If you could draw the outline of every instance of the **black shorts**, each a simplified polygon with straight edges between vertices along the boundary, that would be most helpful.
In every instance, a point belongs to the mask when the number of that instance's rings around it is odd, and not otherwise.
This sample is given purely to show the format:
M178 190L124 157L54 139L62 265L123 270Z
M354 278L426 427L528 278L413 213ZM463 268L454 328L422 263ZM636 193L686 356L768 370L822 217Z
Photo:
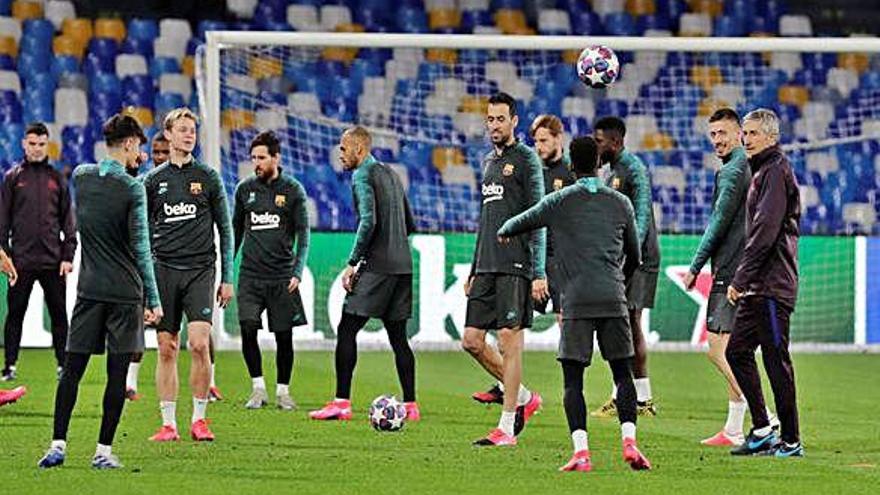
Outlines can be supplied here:
M709 332L716 333L730 333L734 326L736 310L736 305L730 303L727 298L727 288L725 285L723 292L714 288L710 293L708 300L707 313L707 328Z
M181 270L170 268L155 262L155 274L164 316L156 327L157 331L176 333L180 331L184 314L189 322L198 321L212 323L214 298L214 290L215 272L214 267L210 267L187 270Z
M533 306L531 294L531 284L529 280L521 276L505 274L490 274L477 274L474 278L468 297L466 316L466 327L471 327L483 330L514 329L522 329L531 327L533 316Z
M74 309L68 335L66 348L67 352L89 354L103 354L106 349L110 354L139 353L144 351L144 310L141 304L128 304L113 302L101 302L77 298Z
M359 275L352 291L346 295L343 307L343 311L352 315L377 318L388 321L399 321L409 319L412 314L413 291L412 286L412 274L386 274L367 271Z
M630 310L638 309L653 308L658 279L658 272L637 269L629 281L626 288L627 305Z
M273 332L290 332L294 327L305 325L307 321L299 289L290 294L287 289L289 282L285 280L262 280L249 277L241 276L238 285L237 303L239 319L242 326L257 329L262 328L262 313L266 310L268 318L268 331Z
M610 318L578 319L564 319L562 325L557 360L569 360L579 362L587 366L591 365L595 333L603 358L607 361L629 358L634 355L634 350L628 317L614 317Z
M548 291L550 295L549 299L540 303L535 302L535 310L542 314L550 312L557 314L561 313L562 307L560 284L560 266L558 262L548 257L546 266Z

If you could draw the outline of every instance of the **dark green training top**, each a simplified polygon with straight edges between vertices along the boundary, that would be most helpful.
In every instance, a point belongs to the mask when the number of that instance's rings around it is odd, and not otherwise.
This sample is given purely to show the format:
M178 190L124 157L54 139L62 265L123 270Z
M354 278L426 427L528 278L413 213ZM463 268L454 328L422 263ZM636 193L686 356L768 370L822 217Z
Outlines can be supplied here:
M639 157L624 149L620 153L617 158L611 165L610 174L607 179L607 185L623 194L631 201L635 214L642 256L642 264L640 268L646 271L655 272L659 270L660 264L660 252L657 231L653 209L652 190L649 176L646 167Z
M504 147L500 154L494 149L485 156L482 166L483 171L480 222L471 274L498 273L522 276L530 280L545 278L546 240L545 229L539 229L528 235L515 236L508 244L499 244L495 233L505 221L538 203L544 195L544 181L541 160L535 152L523 143L516 142Z
M288 280L294 276L301 279L308 254L310 234L305 190L299 181L279 170L279 175L275 180L265 181L254 175L243 180L238 184L235 194L233 224L236 254L241 248L242 257L239 274L270 280Z
M564 152L561 157L554 161L544 162L543 171L544 177L545 193L548 195L574 183L576 178L571 169L570 157ZM552 233L547 231L546 253L548 260L554 256Z
M376 160L369 154L353 173L352 184L353 197L358 216L358 223L355 242L349 257L349 265L354 266L363 260L364 264L361 269L376 273L395 274L412 274L412 258L408 238L409 234L415 232L415 226L408 200L399 177L390 167Z
M151 256L145 192L141 183L127 174L123 165L115 160L106 159L96 164L83 164L74 169L73 178L76 195L76 220L82 246L82 260L77 289L79 298L103 302L131 304L141 304L145 301L148 308L159 307L160 303Z
M537 205L510 219L498 230L497 236L508 237L518 235L547 226L555 239L560 269L559 286L562 292L562 314L565 319L621 317L627 315L627 306L625 282L640 264L640 252L634 213L630 203L625 196L601 184L599 178L580 178L574 185L550 194Z
M216 259L214 237L214 225L216 224L220 239L221 269L221 283L231 283L233 267L233 237L230 218L223 186L217 171L193 159L182 166L173 165L170 161L156 167L145 175L144 184L147 195L153 255L155 262L167 267L180 270L213 267Z
M713 194L713 205L708 227L704 233L690 268L691 273L697 274L711 257L712 265L713 285L722 288L729 284L738 266L743 249L745 236L745 215L746 199L752 175L744 149L739 146L722 159L722 168L715 173L715 188Z

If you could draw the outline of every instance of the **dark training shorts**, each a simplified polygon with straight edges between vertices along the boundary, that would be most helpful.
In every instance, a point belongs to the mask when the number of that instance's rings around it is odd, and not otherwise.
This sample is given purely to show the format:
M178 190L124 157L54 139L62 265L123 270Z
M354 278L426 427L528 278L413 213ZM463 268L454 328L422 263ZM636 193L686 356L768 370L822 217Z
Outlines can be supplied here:
M637 309L653 308L658 279L658 273L655 271L646 271L641 269L637 269L632 276L627 285L626 290L627 305L630 310Z
M243 276L239 278L237 301L239 320L243 326L256 329L262 328L262 313L266 310L268 318L268 331L273 332L290 332L295 327L307 324L299 287L291 294L287 289L289 281L263 280Z
M70 325L66 348L67 352L85 354L103 354L106 350L112 354L139 353L144 351L144 310L142 304L128 304L112 302L101 302L77 298Z
M607 361L629 358L634 355L634 350L629 322L627 317L614 317L610 318L576 319L565 319L562 326L557 359L575 361L590 366L592 359L595 333L603 358Z
M708 300L707 313L707 330L713 333L730 333L734 326L736 310L737 307L729 302L727 298L727 287L725 286L722 291L714 289L710 293Z
M343 311L352 315L377 318L387 321L399 321L411 318L413 297L412 284L412 274L390 274L376 273L367 271L359 274L352 291L346 295L343 307Z
M468 297L466 316L466 327L471 327L483 330L516 329L531 328L533 316L533 307L531 293L531 281L521 276L505 274L477 274L472 283Z
M212 323L213 312L215 271L213 266L204 268L181 270L170 268L155 262L155 274L161 303L165 315L157 326L157 331L176 333L180 331L184 313L188 322L198 321Z

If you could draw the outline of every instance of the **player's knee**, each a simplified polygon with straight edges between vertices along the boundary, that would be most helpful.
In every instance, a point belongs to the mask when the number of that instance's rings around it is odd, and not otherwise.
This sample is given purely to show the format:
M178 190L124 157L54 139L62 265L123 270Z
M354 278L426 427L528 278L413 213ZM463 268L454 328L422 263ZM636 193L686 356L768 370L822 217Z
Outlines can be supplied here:
M174 340L169 339L165 340L160 340L158 352L160 360L165 361L171 361L176 360L179 348L178 349L178 343Z
M191 338L188 343L188 346L192 354L196 355L207 356L209 352L209 343L208 339L195 338Z
M476 332L472 332L466 331L461 341L461 345L464 350L473 355L479 355L483 350L485 343L481 335Z

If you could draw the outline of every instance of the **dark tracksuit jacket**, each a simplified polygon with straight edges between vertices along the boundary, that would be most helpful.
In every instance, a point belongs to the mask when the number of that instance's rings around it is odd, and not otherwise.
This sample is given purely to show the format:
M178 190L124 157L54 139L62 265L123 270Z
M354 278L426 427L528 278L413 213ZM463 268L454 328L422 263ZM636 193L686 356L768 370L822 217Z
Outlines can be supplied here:
M642 258L642 263L639 269L649 272L658 272L660 265L660 250L655 219L653 211L652 190L647 168L639 157L624 149L618 155L615 160L611 163L610 174L607 179L607 185L613 189L625 195L631 202L634 210L640 242Z

